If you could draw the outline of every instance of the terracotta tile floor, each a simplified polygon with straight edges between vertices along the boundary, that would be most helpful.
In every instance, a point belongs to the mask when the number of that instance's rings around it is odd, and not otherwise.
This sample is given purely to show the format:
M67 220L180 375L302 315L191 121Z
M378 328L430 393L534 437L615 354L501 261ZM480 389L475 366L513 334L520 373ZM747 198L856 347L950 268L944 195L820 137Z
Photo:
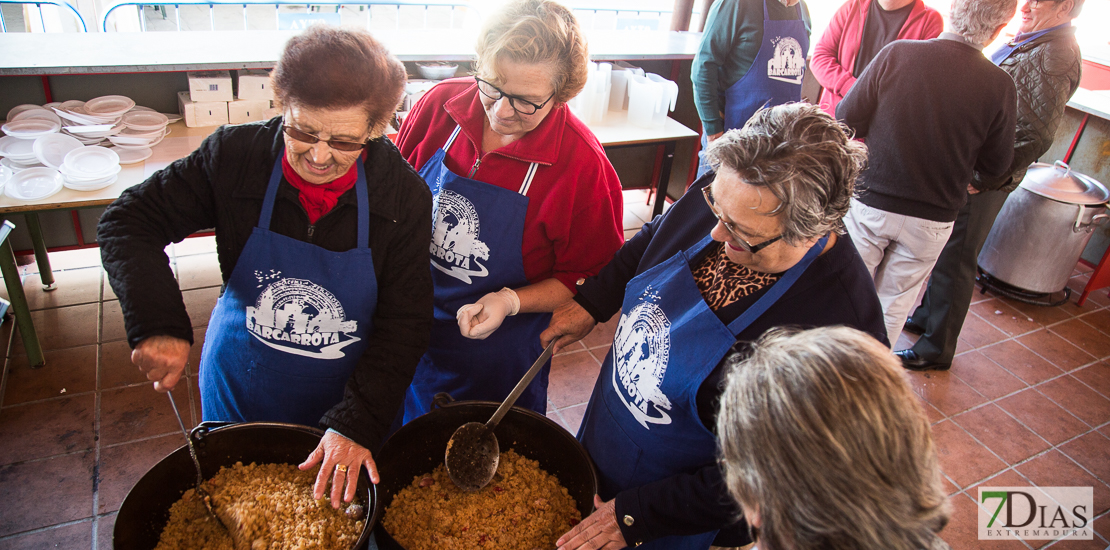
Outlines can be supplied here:
M0 324L0 342L9 343L0 390L0 550L21 548L109 548L116 511L131 486L153 465L181 443L167 398L154 392L130 361L119 307L100 266L98 249L50 254L59 290L43 293L33 264L25 267L25 285L48 362L42 370L29 370L19 337L12 338L11 321ZM975 498L977 486L1094 486L1096 540L1053 543L1054 548L1107 548L1110 530L1110 300L1102 290L1080 308L1073 303L1053 308L1039 308L977 293L952 371L908 374L931 422L952 503L953 517L943 536L956 549L1045 547L1044 542L988 542L976 540ZM553 359L548 416L575 432L615 329L616 318ZM212 238L194 238L166 249L186 298L199 343L218 292L219 276ZM630 237L651 214L643 191L626 191L625 231ZM187 423L192 426L200 417L195 375L175 395ZM1078 267L1069 286L1078 291L1089 277L1089 268ZM910 346L914 337L903 333L897 348Z

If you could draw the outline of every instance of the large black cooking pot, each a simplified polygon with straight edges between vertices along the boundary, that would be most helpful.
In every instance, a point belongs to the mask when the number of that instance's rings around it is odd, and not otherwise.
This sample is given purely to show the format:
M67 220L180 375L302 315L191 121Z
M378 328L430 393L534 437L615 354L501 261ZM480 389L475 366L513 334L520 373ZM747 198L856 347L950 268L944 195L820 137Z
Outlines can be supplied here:
M376 457L381 482L377 485L378 499L374 517L380 519L396 494L412 483L414 477L428 473L443 463L448 440L457 428L467 422L487 422L500 403L471 401L453 402L448 394L438 394L433 404L433 410L407 424L390 437ZM564 428L544 416L530 410L513 407L495 429L502 453L511 448L521 455L539 462L540 467L557 478L575 500L583 519L593 512L593 497L598 487L596 470L584 447ZM374 531L377 544L382 550L405 550L379 524Z
M223 466L231 466L238 462L299 464L315 449L324 431L302 425L257 422L234 424L205 422L193 429L191 434L205 480L210 479ZM189 454L187 445L183 445L150 469L131 490L123 502L116 519L113 536L114 550L150 550L156 547L160 535L168 520L170 506L180 499L183 493L196 485L196 471ZM360 468L358 496L366 506L366 526L354 548L366 548L373 526L377 521L376 493L364 469Z

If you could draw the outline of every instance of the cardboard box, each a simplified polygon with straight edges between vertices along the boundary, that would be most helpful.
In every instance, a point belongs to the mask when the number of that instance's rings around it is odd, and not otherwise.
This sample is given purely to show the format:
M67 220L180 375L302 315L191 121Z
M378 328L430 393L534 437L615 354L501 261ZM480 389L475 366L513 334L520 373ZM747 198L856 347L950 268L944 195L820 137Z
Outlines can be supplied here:
M231 75L229 71L200 71L198 72L187 72L190 98L193 102L226 102L234 100Z
M264 70L239 70L238 74L237 100L273 100L273 93L270 79L269 72Z
M267 120L266 114L271 110L271 104L270 100L258 99L241 99L228 103L228 119L231 124L240 124L248 122Z
M195 102L190 99L191 93L186 91L178 93L180 113L184 119L187 127L219 126L229 122L228 102Z

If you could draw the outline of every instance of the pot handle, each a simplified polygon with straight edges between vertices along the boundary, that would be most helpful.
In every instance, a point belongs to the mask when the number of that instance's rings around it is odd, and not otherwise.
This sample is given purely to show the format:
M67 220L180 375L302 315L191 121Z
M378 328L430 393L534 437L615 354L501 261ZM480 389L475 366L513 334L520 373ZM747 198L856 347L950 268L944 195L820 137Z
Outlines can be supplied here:
M204 439L210 431L229 425L234 424L234 422L222 421L203 421L192 429L189 433L189 437L196 443Z
M449 394L445 392L438 392L433 398L431 405L431 410L449 407L455 402L455 399Z

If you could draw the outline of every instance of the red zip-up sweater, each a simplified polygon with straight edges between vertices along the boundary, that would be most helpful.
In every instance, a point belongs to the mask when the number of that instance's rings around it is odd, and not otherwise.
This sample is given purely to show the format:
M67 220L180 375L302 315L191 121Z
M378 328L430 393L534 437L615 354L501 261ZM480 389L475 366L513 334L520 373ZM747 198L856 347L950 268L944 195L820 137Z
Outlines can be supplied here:
M447 152L445 163L454 173L517 192L531 162L540 164L528 192L529 202L525 218L522 251L525 275L532 284L554 277L575 293L577 279L596 274L623 244L623 202L620 182L602 147L593 133L562 104L556 106L536 128L510 145L486 153L479 159L485 113L473 78L457 78L440 83L422 97L405 120L397 137L397 144L403 156L419 171L446 141L458 124L463 130Z
M819 103L820 107L835 118L836 106L856 81L853 75L854 67L859 50L866 19L872 0L848 0L839 8L814 49L809 67L817 81L823 86ZM943 31L943 20L941 14L924 4L922 0L916 0L896 39L925 40L935 38Z

